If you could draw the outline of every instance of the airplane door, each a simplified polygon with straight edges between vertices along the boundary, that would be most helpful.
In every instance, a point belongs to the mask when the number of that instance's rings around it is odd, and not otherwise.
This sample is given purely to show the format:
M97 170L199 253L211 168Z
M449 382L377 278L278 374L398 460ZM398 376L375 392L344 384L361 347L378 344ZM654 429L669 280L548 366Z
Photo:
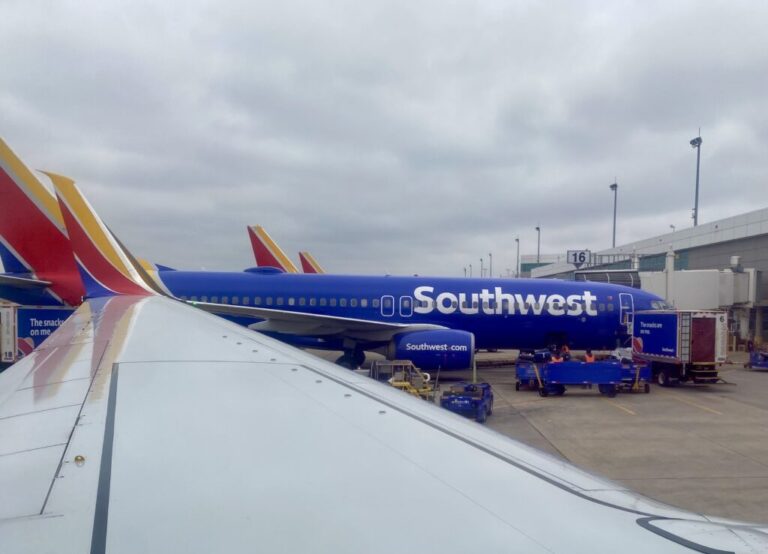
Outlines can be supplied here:
M408 296L401 296L400 299L399 312L402 317L408 317L412 316L413 310L413 301L412 297Z
M633 296L628 293L619 293L620 307L620 316L622 325L626 326L628 335L632 335L633 331L634 307Z
M390 317L394 315L394 297L390 295L385 295L381 297L381 312L382 316L386 317Z

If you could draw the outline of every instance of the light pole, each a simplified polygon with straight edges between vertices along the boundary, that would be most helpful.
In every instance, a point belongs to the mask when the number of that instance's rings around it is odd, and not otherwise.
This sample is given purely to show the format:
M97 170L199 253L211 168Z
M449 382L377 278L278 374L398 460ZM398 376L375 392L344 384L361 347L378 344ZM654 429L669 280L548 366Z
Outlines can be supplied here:
M698 223L698 217L699 213L698 209L699 199L699 185L700 163L700 149L702 142L702 138L699 136L690 141L690 145L697 150L696 176L695 189L695 202L693 214L694 226L695 228Z
M481 278L484 277L484 271L483 258L480 258L480 272L481 272L480 276Z
M491 278L493 277L492 264L493 259L492 257L492 253L490 253L488 254L489 258L489 275L487 275Z
M615 248L616 240L616 226L617 204L617 192L618 186L616 182L615 182L608 187L614 192L614 199L613 222L613 234L612 247Z
M517 249L516 256L516 261L515 274L516 278L519 278L520 274L520 241L518 236L515 240Z
M537 263L540 263L540 239L541 231L540 226L536 226L535 229L537 232Z
M467 276L467 268L466 266L463 268L464 274L465 279Z
M469 267L469 277L472 278L472 265L470 262Z
M676 227L674 224L670 224L669 226L674 234L674 231L675 233Z

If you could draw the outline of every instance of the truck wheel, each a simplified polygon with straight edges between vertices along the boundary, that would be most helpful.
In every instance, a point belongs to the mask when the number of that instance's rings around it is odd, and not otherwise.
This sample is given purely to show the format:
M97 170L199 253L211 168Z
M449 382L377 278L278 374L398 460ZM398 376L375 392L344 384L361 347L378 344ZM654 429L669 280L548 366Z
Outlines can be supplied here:
M645 383L644 386L644 393L648 394L650 391L650 385L647 383Z
M566 390L565 386L563 385L558 385L555 390L554 393L556 396L561 396L565 394Z
M549 391L546 385L544 386L542 386L539 390L539 395L542 397L546 397L549 395Z
M617 393L616 385L612 385L599 385L598 388L599 392L609 397L615 397Z
M491 401L488 406L488 414L486 415L492 415L493 411L493 401Z
M515 390L518 391L520 390L520 382L516 382L515 385Z
M671 386L671 382L669 377L666 371L662 369L658 373L656 377L657 382L660 386L667 387Z
M479 408L476 417L476 421L480 423L484 423L487 418L487 414L486 409L484 406Z

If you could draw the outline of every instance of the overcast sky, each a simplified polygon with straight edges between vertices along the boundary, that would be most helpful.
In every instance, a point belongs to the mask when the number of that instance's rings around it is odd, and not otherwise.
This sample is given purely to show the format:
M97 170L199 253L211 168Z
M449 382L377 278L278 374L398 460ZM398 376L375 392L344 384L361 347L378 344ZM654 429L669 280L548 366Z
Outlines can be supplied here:
M495 274L514 268L516 235L520 237L522 254L536 254L536 224L541 226L542 253L610 247L613 199L609 184L619 181L617 245L692 225L696 152L688 145L702 127L700 223L768 206L768 2L572 2L327 1L323 2L67 1L4 0L0 20L0 133L29 166L72 176L110 227L136 255L179 268L238 269L254 265L245 225L261 223L290 255L307 248L329 272L463 275L463 268L493 253Z

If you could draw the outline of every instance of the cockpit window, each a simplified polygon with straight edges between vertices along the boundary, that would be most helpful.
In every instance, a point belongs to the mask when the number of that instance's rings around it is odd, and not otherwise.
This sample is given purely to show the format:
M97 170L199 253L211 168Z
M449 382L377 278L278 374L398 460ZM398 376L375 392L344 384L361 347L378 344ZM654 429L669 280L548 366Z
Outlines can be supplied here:
M666 301L662 300L652 300L651 303L652 309L657 310L664 310L673 309L671 305L669 305Z

